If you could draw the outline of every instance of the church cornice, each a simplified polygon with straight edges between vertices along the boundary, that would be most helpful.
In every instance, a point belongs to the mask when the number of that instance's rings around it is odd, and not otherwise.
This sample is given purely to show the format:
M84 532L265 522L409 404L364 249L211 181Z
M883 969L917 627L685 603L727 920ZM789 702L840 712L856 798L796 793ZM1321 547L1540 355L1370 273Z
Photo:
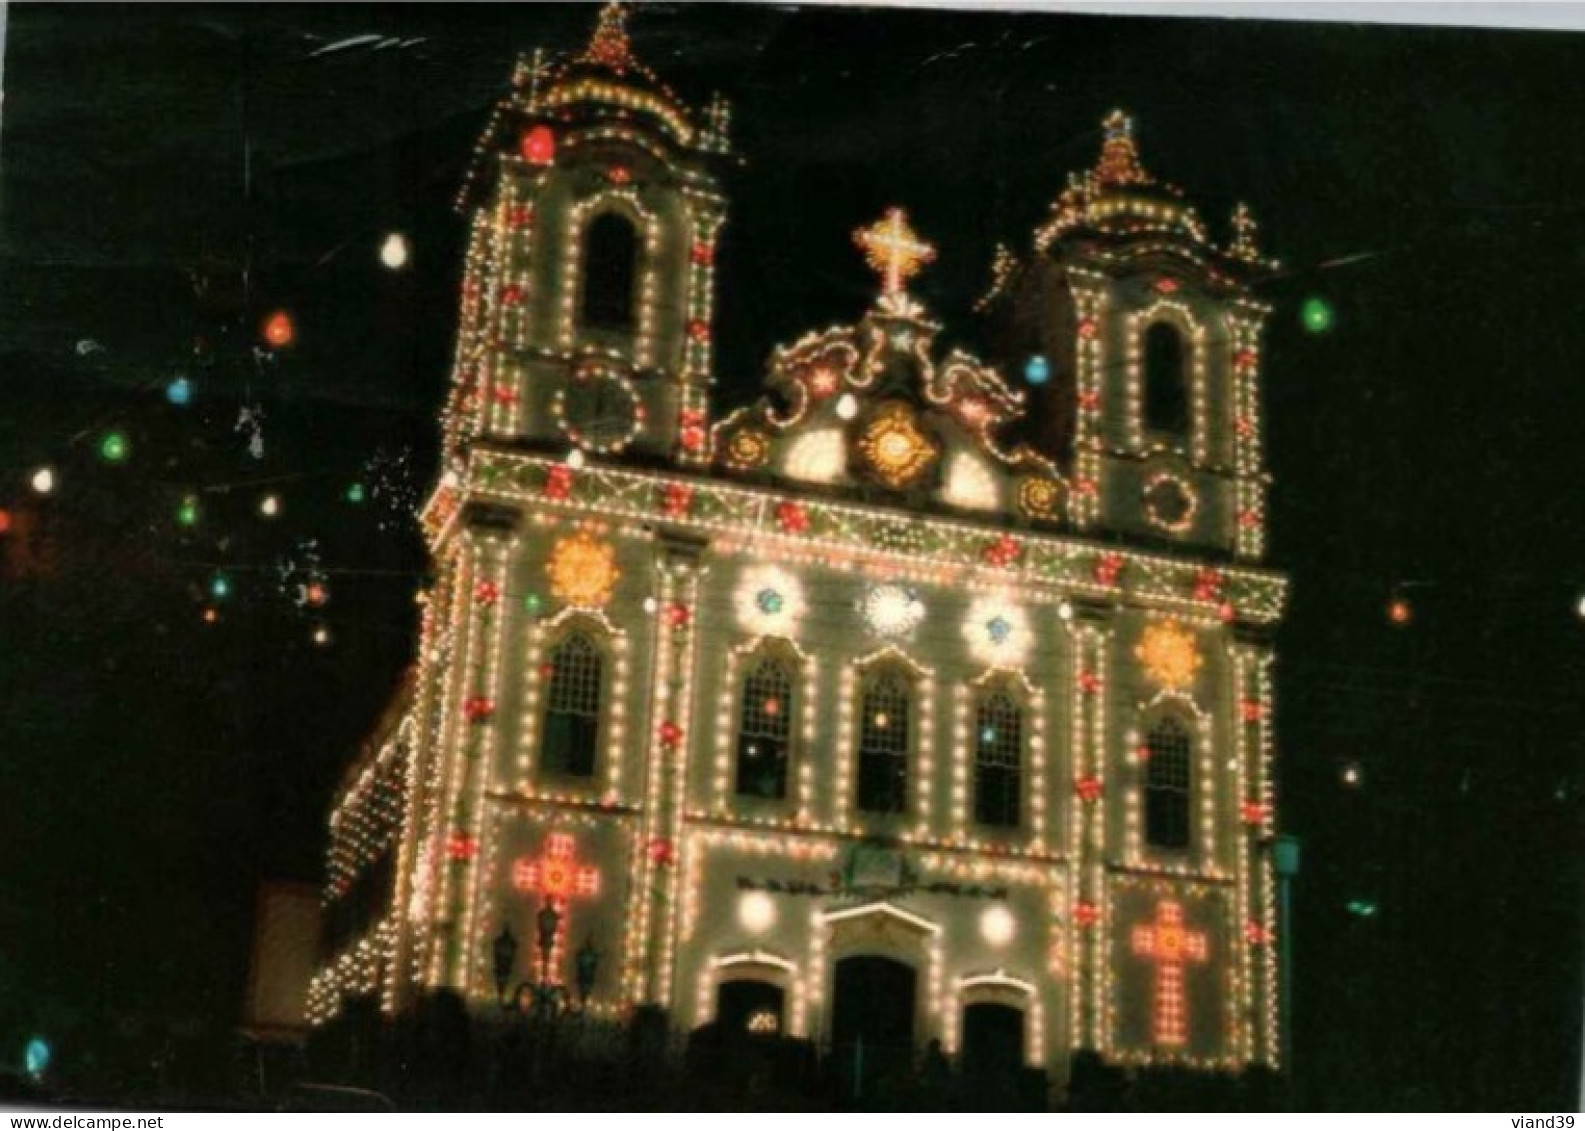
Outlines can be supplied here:
M670 528L710 537L717 553L733 553L751 543L789 558L871 561L947 582L1023 587L1059 600L1072 596L1147 607L1204 624L1271 624L1281 617L1286 602L1287 578L1275 571L1225 563L1201 553L1168 554L1123 544L1027 531L1006 524L924 516L895 508L811 497L807 491L729 482L713 477L591 463L575 470L560 459L478 443L472 448L465 474L456 485L440 488L426 506L421 519L436 551L451 537L462 501L481 500L574 518L596 517L631 530ZM1204 584L1208 569L1219 577L1216 586Z

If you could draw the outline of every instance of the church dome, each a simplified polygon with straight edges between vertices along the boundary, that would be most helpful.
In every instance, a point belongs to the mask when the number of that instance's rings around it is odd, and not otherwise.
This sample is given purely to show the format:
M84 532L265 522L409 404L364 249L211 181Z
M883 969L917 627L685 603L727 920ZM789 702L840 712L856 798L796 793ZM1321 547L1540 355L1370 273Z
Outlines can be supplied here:
M629 11L619 3L608 3L601 12L595 31L584 50L554 67L538 85L537 107L558 117L609 118L620 120L643 120L682 147L695 145L697 130L684 104L662 80L634 56L626 25Z
M1058 237L1075 229L1088 229L1114 236L1157 235L1203 245L1209 242L1204 223L1178 187L1157 179L1143 167L1135 140L1132 119L1121 110L1114 110L1103 123L1104 139L1099 159L1094 169L1070 177L1069 183L1053 205L1053 217L1037 232L1036 243L1041 250Z

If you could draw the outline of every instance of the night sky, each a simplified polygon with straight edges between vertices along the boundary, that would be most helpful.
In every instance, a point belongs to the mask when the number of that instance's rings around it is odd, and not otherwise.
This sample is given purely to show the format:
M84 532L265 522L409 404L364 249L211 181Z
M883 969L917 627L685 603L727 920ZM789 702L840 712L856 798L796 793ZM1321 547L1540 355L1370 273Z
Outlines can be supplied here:
M1070 171L1092 164L1107 110L1133 112L1146 168L1186 189L1214 230L1246 199L1282 262L1266 365L1274 564L1293 576L1292 611L1278 639L1282 823L1305 843L1295 931L1299 1074L1312 1106L1572 1110L1580 1065L1585 651L1581 427L1585 365L1585 40L1574 34L1042 15L655 5L635 17L636 52L693 102L725 92L740 154L719 266L719 406L750 399L772 346L863 312L875 289L849 234L897 202L940 252L915 288L958 343L981 345L972 313L998 240L1023 249ZM234 1025L242 995L256 883L267 877L318 880L331 790L410 659L425 560L411 512L432 480L461 272L463 221L451 208L473 145L521 50L581 46L596 9L573 6L12 7L0 149L0 504L12 522L0 548L0 1065L13 1060L27 1032L154 1034ZM252 357L263 317L291 310L299 340L269 360ZM331 594L322 610L299 607L294 586L316 555ZM399 229L415 246L407 272L379 265L381 238ZM1332 330L1306 333L1297 311L1313 295L1333 304ZM262 408L263 459L235 425L243 406ZM99 459L99 438L117 428L131 441L124 464ZM202 616L217 569L233 586L211 625ZM60 483L47 501L28 491L33 468L49 463ZM193 382L190 406L169 405L163 389L178 374ZM1413 606L1408 627L1385 618L1394 595ZM187 494L202 508L192 529L174 521ZM257 513L268 491L283 500L277 519ZM314 54L364 33L382 40Z

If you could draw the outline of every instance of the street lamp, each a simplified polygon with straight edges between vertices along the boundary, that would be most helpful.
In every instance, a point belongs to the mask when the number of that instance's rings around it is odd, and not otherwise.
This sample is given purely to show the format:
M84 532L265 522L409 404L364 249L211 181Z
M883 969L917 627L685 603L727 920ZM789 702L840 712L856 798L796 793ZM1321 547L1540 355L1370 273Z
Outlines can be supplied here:
M540 956L540 980L544 985L549 983L549 964L562 917L548 898L542 905L536 916L537 944Z

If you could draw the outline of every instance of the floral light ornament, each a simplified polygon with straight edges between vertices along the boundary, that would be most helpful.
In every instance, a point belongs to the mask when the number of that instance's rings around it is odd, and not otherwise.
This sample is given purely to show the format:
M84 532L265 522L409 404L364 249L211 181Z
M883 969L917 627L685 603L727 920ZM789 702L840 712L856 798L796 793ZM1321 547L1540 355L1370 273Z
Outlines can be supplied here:
M962 633L970 652L976 660L986 665L1008 668L1021 666L1027 658L1033 639L1027 613L1006 593L994 592L976 597L970 604L962 625Z
M608 542L596 538L587 531L581 532L558 540L553 548L546 568L552 594L569 605L587 608L600 608L608 604L621 573L616 564L614 547Z
M899 640L909 637L923 620L926 610L923 600L913 588L903 584L887 582L875 585L866 590L860 600L860 611L867 627L875 635L887 640Z
M1203 663L1194 636L1172 620L1147 626L1134 653L1148 677L1159 686L1169 690L1181 690L1191 685Z
M739 577L733 596L733 604L739 623L744 630L756 635L791 635L806 611L806 602L802 583L796 574L776 566L757 565L745 569Z
M940 450L936 442L922 431L911 409L899 402L881 407L867 423L857 444L858 449L875 475L891 488L903 488L915 483L939 456Z

